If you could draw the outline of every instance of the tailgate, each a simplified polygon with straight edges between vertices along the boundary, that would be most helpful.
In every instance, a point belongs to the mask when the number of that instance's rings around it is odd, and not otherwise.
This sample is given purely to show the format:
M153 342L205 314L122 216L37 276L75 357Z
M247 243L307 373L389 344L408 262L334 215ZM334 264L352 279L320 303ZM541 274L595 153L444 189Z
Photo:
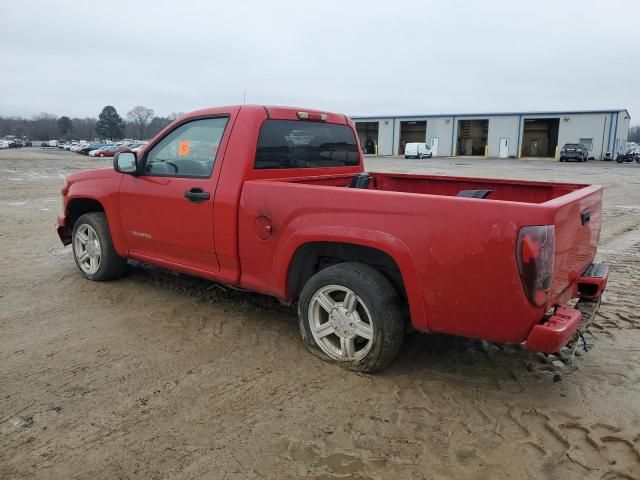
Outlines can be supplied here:
M603 186L594 185L583 188L545 203L546 207L554 207L555 213L553 221L555 228L555 251L553 277L550 296L550 304L564 302L571 298L572 286L585 270L594 260L597 251L602 223L602 208Z

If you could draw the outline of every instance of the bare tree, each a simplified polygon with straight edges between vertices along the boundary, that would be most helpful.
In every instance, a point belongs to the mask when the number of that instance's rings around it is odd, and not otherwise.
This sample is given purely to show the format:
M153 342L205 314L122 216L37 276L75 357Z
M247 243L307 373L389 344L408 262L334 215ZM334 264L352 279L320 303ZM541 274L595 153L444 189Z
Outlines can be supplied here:
M171 121L173 121L182 116L186 113L183 112L171 112L173 113L169 114L167 118Z
M32 124L33 126L33 131L32 136L40 140L47 140L56 138L57 130L57 116L53 114L43 112L33 116Z
M151 122L154 116L154 110L141 105L135 107L126 114L127 119L137 127L139 134L139 139L144 139L145 129Z
M93 140L96 136L95 126L96 124L96 118L72 118L74 137L78 139L85 140Z

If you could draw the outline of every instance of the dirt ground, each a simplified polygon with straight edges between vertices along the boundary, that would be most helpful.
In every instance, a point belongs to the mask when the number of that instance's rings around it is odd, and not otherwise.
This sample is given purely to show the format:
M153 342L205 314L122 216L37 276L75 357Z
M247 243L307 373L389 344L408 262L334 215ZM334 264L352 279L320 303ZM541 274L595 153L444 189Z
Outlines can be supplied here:
M599 257L611 267L611 276L600 314L587 337L592 350L565 361L478 341L412 334L399 357L386 372L372 376L351 373L323 362L306 351L299 337L294 310L258 296L238 293L204 281L136 264L124 279L107 283L85 281L74 264L70 247L62 248L54 229L63 176L77 170L111 163L67 153L34 149L0 151L0 475L1 479L116 479L287 479L291 478L416 479L635 479L640 473L640 165L603 162L568 164L539 160L436 159L432 160L367 159L368 170L378 170L598 183L606 185L604 226Z

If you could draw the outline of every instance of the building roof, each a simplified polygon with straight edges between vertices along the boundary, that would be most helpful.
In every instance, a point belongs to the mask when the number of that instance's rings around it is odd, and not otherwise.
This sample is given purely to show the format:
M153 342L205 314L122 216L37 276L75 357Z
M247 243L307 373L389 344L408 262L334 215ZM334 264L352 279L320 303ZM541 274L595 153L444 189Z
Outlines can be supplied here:
M550 115L559 116L573 114L607 114L625 112L630 117L629 113L627 109L609 109L607 110L577 110L555 111L539 111L517 112L499 112L477 113L464 113L432 114L397 115L378 115L356 116L351 116L352 120L383 119L412 118L458 117L479 117L502 116L515 116L538 115Z

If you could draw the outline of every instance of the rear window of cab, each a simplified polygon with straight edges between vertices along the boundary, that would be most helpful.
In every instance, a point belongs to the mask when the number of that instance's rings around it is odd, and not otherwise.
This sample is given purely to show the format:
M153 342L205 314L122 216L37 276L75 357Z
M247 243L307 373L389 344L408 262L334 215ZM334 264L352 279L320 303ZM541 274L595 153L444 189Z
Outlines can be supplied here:
M359 165L359 155L356 138L353 131L348 125L334 124L320 122L268 119L263 122L260 130L254 166L255 169L284 169L355 166Z

